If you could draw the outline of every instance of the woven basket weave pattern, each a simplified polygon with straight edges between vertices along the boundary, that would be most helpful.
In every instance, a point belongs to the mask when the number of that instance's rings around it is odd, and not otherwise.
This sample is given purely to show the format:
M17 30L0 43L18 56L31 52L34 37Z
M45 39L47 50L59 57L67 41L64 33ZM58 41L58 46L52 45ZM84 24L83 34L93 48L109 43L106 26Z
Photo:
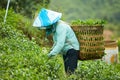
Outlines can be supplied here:
M103 26L72 26L72 27L75 32L80 43L80 51L79 58L82 60L97 59L102 58L102 57L104 53L104 48L103 33Z

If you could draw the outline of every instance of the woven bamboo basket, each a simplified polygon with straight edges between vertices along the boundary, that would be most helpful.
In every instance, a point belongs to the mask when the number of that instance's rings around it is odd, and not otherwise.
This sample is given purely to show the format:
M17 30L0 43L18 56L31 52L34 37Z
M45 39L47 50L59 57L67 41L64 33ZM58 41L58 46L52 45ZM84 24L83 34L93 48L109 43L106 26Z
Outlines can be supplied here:
M82 25L84 26L72 26L72 27L75 32L80 44L80 48L79 59L82 60L86 60L97 59L101 59L104 54L104 48L103 33L103 26L88 26Z

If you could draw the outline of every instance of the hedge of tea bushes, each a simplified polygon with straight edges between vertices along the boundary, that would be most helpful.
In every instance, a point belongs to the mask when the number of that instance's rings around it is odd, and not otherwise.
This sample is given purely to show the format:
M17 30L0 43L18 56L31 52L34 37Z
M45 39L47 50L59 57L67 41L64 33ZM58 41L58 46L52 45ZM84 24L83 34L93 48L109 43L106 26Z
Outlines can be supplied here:
M48 58L47 54L49 50L49 48L45 48L37 45L35 41L33 40L30 41L29 39L25 37L25 35L21 32L17 30L13 27L8 25L2 24L0 24L0 80L31 80L36 79L34 80L47 79L55 79L60 77L60 74L57 73L59 73L63 74L59 71L63 71L61 65L62 65L59 59L55 58L48 60Z
M9 9L8 14L6 19L6 23L4 24L6 24L13 27L18 30L20 31L27 37L31 40L34 38L34 39L38 45L42 46L43 45L49 44L49 42L46 42L45 39L45 30L39 30L36 28L32 26L33 22L33 19L29 19L26 17L19 14L17 14L12 10L14 9ZM0 9L0 23L2 24L4 20L5 10L4 9Z
M47 55L50 49L46 47L42 47L37 45L33 37L30 41L25 35L24 35L22 31L17 29L15 25L7 24L3 24L1 21L0 23L0 80L119 80L120 78L120 74L119 69L120 71L120 65L118 64L107 64L103 62L98 60L94 61L79 61L77 70L76 70L75 74L74 74L70 76L65 75L63 62L62 60L62 56L56 56L50 59L49 60ZM11 24L16 24L16 22L15 22Z

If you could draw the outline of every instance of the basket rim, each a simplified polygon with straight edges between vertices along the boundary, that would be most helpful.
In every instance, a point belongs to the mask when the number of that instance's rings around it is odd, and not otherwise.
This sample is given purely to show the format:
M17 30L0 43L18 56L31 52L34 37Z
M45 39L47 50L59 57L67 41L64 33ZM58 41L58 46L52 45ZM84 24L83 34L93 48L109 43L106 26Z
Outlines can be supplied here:
M75 27L73 26L78 27L103 27L105 25L102 25L98 24L100 25L71 25L71 27Z

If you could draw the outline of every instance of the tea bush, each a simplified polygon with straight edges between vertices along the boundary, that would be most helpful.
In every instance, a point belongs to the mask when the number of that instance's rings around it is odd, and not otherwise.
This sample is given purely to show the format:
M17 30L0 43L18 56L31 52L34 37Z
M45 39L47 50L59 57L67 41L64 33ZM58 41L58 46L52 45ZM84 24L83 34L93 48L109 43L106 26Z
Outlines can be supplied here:
M48 60L46 56L47 54L45 53L41 53L46 51L42 51L46 49L41 48L39 52L35 53L35 51L27 51L23 53L19 51L20 52L15 51L17 52L6 54L4 53L0 55L0 62L1 60L0 67L0 79L3 80L5 79L10 80L39 80L44 79L42 80L53 79L51 80L55 79L59 79L60 77L61 72L60 68L61 64L59 60L58 59L54 59Z
M5 80L3 79L12 80L26 80L33 79L37 80L44 79L55 79L59 78L60 75L58 74L61 68L59 67L62 65L59 60L60 59L53 59L49 60L47 56L47 54L49 49L38 46L34 40L31 41L22 34L22 32L17 31L14 27L4 24L0 24L0 80ZM54 62L55 61L57 62Z
M4 23L15 28L20 31L24 33L26 37L28 37L31 41L33 37L34 38L37 44L41 45L45 45L45 41L44 43L45 37L45 30L38 30L37 28L33 27L32 26L33 21L19 14L13 13L15 12L11 9L9 9L7 18L6 19L6 23ZM4 19L5 11L6 10L2 9L0 11L0 23L3 23Z
M118 69L120 69L120 68L118 68L114 66L112 65L114 64L107 64L100 60L95 60L93 61L87 61L79 62L79 66L77 72L77 78L81 78L83 80L114 80L112 79L117 80L119 80L120 78L120 73Z

